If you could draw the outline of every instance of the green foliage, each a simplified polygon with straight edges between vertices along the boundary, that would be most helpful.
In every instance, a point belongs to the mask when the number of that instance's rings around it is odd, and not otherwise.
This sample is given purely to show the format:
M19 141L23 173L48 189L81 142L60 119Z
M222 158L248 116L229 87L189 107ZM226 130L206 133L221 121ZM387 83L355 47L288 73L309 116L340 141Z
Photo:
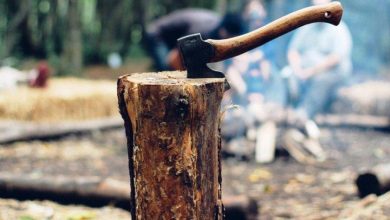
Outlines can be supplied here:
M228 11L240 11L245 0L105 0L86 0L82 1L68 0L1 0L0 6L0 63L5 63L9 57L19 60L31 57L48 60L63 73L78 72L78 62L85 64L105 62L107 55L116 51L124 57L129 56L140 57L145 55L140 46L143 33L147 24L154 19L178 9L192 7L214 9L221 13ZM361 0L343 0L345 11L344 19L349 26L353 35L354 45L353 57L355 66L358 70L374 72L384 65L390 65L390 27L390 2L386 0L365 1ZM269 20L273 20L292 11L310 5L310 0L299 1L269 0L263 0L268 11ZM274 41L272 49L274 63L279 66L283 66L286 62L285 53L291 34ZM76 3L71 5L71 1Z

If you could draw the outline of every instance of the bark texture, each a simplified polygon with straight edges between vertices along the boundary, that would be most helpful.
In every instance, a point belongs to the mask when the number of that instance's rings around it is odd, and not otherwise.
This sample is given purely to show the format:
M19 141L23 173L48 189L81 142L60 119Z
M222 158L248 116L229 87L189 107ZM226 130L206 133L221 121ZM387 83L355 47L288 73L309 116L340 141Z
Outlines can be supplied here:
M132 219L222 219L221 184L221 177L220 152L221 147L219 121L220 117L220 105L224 90L224 79L186 79L186 72L167 72L163 73L152 73L134 74L121 77L118 81L118 94L120 110L125 123L127 138L128 138L129 168L131 188Z

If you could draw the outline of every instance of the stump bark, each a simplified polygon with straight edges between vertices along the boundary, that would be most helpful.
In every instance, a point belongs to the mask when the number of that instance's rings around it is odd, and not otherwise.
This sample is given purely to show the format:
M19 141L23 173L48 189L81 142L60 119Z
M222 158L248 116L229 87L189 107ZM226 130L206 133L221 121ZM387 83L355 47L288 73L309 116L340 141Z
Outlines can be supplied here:
M220 105L224 91L224 79L186 79L186 72L167 72L163 73L150 73L134 74L121 77L118 81L118 95L120 111L125 122L126 132L128 143L129 168L131 191L131 209L132 219L222 219L223 206L221 200L221 175L220 152L221 147L220 134Z

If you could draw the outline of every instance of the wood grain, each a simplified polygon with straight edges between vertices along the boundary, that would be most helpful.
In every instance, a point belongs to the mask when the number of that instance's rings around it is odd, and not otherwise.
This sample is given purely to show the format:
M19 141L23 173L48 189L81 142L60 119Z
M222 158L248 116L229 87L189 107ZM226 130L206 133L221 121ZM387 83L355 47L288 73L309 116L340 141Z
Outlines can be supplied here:
M186 72L168 72L159 74L153 73L134 74L120 78L118 84L118 94L120 110L124 120L128 142L130 179L131 185L131 205L132 219L222 219L221 180L220 151L221 147L219 123L220 113L220 105L224 90L224 79L186 79Z
M263 27L249 33L233 38L221 40L205 40L214 46L215 50L215 55L210 62L216 62L230 58L239 55L264 44L295 29L307 24L318 22L324 22L336 25L340 23L343 12L342 5L338 2L334 2L324 5L308 7L285 16Z

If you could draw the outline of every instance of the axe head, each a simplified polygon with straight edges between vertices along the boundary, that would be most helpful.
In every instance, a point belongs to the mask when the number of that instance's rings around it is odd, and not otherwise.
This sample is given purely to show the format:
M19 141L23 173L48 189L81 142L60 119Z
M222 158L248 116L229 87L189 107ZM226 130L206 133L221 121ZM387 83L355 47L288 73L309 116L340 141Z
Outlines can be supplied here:
M202 39L201 35L199 34L194 34L183 37L178 39L178 45L182 59L187 70L187 78L222 78L225 76L221 72L215 71L209 68L207 64L214 56L214 47L210 44Z

